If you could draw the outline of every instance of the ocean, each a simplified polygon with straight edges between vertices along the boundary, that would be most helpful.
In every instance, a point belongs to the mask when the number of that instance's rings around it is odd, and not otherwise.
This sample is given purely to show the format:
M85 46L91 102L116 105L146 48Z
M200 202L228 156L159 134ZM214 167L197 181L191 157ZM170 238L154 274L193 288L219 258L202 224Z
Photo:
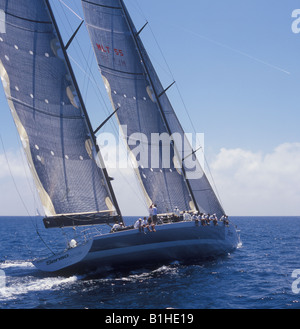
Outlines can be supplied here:
M231 220L240 231L242 246L231 254L218 258L190 264L175 262L168 264L100 275L96 273L74 274L65 277L46 274L39 271L31 264L31 260L39 256L45 256L50 252L36 233L37 224L42 238L52 250L63 247L65 241L57 238L61 230L44 230L40 220L24 217L0 217L0 309L93 309L116 310L143 309L141 310L158 309L162 310L171 309L196 310L203 309L300 309L300 279L300 249L300 217L232 217ZM65 235L75 234L70 229Z

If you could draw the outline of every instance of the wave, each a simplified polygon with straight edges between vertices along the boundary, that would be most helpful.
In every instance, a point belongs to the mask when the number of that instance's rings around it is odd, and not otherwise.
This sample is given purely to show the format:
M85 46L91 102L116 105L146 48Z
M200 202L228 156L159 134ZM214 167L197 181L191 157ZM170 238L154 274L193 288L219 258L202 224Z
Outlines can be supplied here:
M177 264L178 266L179 262L175 262L169 265L164 265L158 268L154 269L145 269L131 270L128 274L127 276L123 276L118 278L116 277L112 278L112 280L119 281L123 281L134 282L139 281L150 280L154 278L152 277L157 277L165 275L176 275L178 271Z
M6 261L2 263L0 263L0 269L17 268L15 267L26 268L34 268L34 266L31 261L17 260L15 261Z
M0 287L0 301L6 301L9 299L15 299L21 295L26 295L29 293L34 292L51 291L59 289L64 285L73 283L81 279L77 276L73 276L68 278L56 277L38 278L34 277L14 278L8 278L3 287Z

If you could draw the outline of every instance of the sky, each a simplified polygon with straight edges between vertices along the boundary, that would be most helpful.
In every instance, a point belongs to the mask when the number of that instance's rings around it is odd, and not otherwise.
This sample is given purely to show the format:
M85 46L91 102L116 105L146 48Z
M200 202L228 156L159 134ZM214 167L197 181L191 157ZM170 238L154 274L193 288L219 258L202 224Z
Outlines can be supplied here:
M300 216L300 140L299 126L300 118L300 35L296 18L291 15L300 5L298 1L244 0L188 0L184 2L177 0L124 0L138 30L147 20L149 24L140 35L164 86L168 86L175 80L177 84L168 91L169 98L186 132L204 133L205 139L206 172L211 173L223 206L228 214L234 216ZM1 86L0 98L0 215L34 215L36 207L42 212L26 163L12 118ZM111 106L96 64L85 27L83 26L68 51L92 122L95 127L104 120L111 111ZM113 184L123 215L140 215L146 209L131 169L118 170L108 167L108 171L115 177ZM83 15L80 0L63 0L73 11L66 8L60 0L52 0L53 10L66 43ZM105 128L105 132L116 131L116 122L111 122ZM84 71L94 74L92 79Z

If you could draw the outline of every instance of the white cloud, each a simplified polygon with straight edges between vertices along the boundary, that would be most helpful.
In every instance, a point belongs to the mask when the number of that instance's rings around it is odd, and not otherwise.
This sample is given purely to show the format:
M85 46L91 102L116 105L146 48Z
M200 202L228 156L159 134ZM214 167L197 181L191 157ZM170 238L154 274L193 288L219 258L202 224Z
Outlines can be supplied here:
M256 153L240 149L222 149L211 166L211 170L224 206L227 212L232 215L300 215L300 143L284 143L275 148L273 152L268 154L264 154L260 152Z
M8 152L7 151L6 156L4 154L0 154L0 179L7 177L10 175L10 171L12 173L14 177L18 178L22 178L26 177L26 172L24 169L24 162L20 152L16 153Z

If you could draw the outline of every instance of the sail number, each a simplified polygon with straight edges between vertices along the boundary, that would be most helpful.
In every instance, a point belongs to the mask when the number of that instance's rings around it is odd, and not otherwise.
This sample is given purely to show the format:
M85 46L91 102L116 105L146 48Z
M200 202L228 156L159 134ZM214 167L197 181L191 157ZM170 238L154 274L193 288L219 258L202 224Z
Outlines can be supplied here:
M113 49L113 53L112 51L110 47L102 45L97 43L96 45L98 50L104 53L110 54L112 53L117 56L119 56L123 57L124 55L123 51L120 49Z

